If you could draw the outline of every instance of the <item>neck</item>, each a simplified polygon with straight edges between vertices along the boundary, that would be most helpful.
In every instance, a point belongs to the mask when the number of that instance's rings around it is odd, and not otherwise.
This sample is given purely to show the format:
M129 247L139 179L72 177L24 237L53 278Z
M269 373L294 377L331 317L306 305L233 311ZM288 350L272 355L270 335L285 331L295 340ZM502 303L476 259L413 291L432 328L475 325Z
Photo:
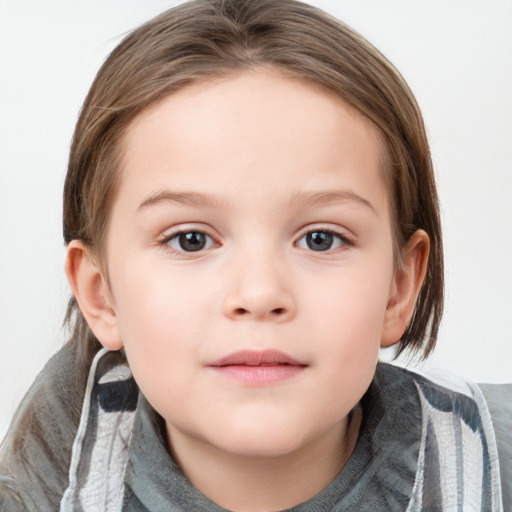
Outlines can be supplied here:
M312 442L290 453L277 456L245 456L222 451L199 440L192 440L178 431L168 428L169 443L175 459L194 486L205 495L220 506L238 512L261 512L276 511L290 508L308 500L320 492L332 482L351 455L357 439L361 418L361 412L358 407L349 420L345 420L320 436Z

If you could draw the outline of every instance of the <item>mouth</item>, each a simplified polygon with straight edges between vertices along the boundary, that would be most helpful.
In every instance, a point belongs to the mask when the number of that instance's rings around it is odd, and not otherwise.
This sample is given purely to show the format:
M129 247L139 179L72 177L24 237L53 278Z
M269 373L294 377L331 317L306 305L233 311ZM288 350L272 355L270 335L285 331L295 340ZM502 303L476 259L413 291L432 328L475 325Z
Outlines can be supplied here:
M289 355L277 350L266 350L260 351L244 350L230 354L215 361L207 365L217 373L229 379L248 386L266 386L286 380L296 376L302 372L308 365L297 360Z

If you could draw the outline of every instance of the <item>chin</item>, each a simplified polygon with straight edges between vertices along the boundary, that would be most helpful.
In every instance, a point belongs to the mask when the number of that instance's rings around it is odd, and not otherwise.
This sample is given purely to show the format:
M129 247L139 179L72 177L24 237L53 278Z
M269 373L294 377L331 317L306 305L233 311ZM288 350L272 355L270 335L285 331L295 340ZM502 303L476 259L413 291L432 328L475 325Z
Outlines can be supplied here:
M267 437L264 439L239 439L224 446L224 451L240 457L257 458L270 458L283 457L295 452L303 446L300 442L292 443L290 438L286 439L272 439Z
M309 442L308 434L299 432L296 423L289 425L283 425L282 421L277 424L270 424L260 420L257 424L248 425L244 429L240 424L233 428L223 430L222 436L218 436L217 439L210 441L223 451L239 456L264 458L281 457L295 452L303 447Z

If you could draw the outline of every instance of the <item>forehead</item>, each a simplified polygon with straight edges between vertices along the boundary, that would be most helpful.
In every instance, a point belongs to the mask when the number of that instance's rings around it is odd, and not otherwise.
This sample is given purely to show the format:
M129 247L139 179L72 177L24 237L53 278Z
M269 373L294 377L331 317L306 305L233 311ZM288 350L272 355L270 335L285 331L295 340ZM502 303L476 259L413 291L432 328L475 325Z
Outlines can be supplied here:
M300 194L303 188L336 187L340 186L340 176L345 176L348 188L355 186L349 179L356 177L357 182L382 185L385 153L379 132L367 118L333 92L299 79L286 77L278 72L260 69L235 74L192 84L152 105L132 122L122 142L121 189L149 193L172 182L173 187L227 193L238 185L254 186L255 191L264 180L269 191L275 187L294 186Z

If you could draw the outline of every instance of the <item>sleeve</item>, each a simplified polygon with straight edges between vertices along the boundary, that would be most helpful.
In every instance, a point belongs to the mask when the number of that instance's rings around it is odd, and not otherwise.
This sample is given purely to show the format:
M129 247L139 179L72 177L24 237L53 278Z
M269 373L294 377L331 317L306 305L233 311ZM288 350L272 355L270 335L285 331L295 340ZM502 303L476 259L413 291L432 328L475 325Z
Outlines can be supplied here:
M67 486L70 456L73 442L78 425L86 377L77 372L77 343L69 342L56 354L49 361L34 382L16 411L7 434L0 447L0 508L1 512L32 511L58 511L61 497Z
M512 510L512 384L480 384L479 386L486 400L490 412L497 443L498 454L500 467L500 473L504 510Z

